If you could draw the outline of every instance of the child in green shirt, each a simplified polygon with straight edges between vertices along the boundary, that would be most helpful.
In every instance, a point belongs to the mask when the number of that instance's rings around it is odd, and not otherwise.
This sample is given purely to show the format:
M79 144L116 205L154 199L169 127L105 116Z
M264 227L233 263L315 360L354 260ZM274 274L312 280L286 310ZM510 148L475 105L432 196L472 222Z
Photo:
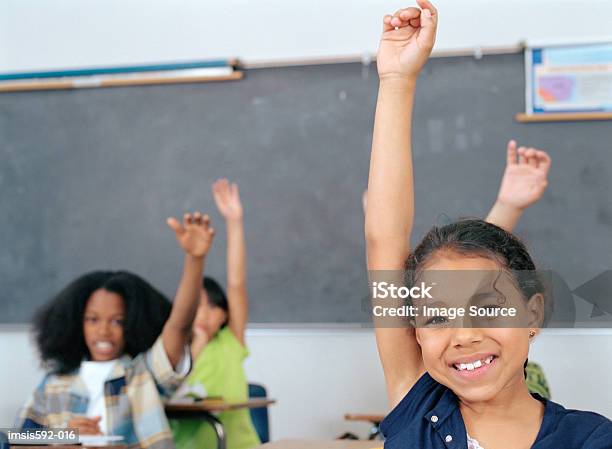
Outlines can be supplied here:
M243 213L237 184L221 179L213 184L213 194L218 210L225 219L227 232L227 297L217 282L210 278L204 278L199 307L194 321L191 351L194 367L186 382L189 387L202 386L208 396L220 396L227 401L246 401L248 397L248 385L242 364L248 353L245 343L245 330L248 319L248 297L246 287L246 248L243 224ZM227 449L248 449L258 446L260 442L252 423L248 408L220 413L218 417L225 429ZM212 427L207 423L196 420L179 420L171 423L177 449L216 448L216 436Z

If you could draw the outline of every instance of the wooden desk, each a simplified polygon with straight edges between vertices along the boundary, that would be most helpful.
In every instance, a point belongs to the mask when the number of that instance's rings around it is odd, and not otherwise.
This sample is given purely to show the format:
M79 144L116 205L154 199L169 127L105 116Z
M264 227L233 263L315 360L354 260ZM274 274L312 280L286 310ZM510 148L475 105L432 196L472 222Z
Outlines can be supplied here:
M345 420L354 421L362 421L371 423L371 427L368 439L373 440L380 435L380 423L384 420L385 415L381 414L345 414Z
M374 441L339 440L328 441L322 440L292 440L286 439L271 443L269 443L259 446L258 449L382 449L383 443Z
M223 400L205 400L197 402L181 403L170 403L165 405L165 410L166 414L169 419L199 419L208 422L213 428L217 437L217 449L226 449L226 438L224 429L222 423L212 413L249 408L256 408L265 407L275 403L275 400L262 398L263 399L252 399L242 402L227 402Z
M242 402L229 402L222 400L205 400L197 402L181 403L172 403L166 404L165 409L166 413L172 413L170 414L189 412L199 412L204 411L212 413L247 408L259 408L274 404L277 400L263 398L261 399L252 399Z

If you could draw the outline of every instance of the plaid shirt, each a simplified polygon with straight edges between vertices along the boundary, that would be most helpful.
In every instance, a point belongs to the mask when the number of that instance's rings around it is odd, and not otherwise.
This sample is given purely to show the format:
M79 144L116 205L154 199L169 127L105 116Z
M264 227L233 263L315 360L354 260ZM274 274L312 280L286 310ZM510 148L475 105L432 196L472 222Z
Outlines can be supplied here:
M150 350L133 358L125 354L114 367L111 375L104 385L104 392L107 415L107 425L110 435L123 435L125 444L130 448L155 449L175 448L164 410L163 401L168 400L187 376L174 372L165 350L160 336ZM77 372L66 375L48 374L37 388L21 413L17 426L25 429L38 428L66 428L70 419L78 415L85 415L88 407L89 398L87 389Z

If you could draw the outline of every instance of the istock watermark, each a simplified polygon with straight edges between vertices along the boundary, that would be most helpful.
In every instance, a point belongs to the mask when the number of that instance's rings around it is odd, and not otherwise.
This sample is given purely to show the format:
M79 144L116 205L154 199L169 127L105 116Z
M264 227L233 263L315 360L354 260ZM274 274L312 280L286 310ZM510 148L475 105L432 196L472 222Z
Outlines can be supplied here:
M369 271L369 299L367 309L376 327L405 327L442 328L447 327L478 328L601 328L612 327L612 271L608 270L572 291L558 274L549 270L423 270L418 272L404 271Z
M397 287L395 284L383 281L382 282L372 281L372 297L375 299L397 298L404 299L408 298L419 299L427 298L432 299L430 292L434 285L427 286L423 281L420 286L415 286L409 287L402 285Z

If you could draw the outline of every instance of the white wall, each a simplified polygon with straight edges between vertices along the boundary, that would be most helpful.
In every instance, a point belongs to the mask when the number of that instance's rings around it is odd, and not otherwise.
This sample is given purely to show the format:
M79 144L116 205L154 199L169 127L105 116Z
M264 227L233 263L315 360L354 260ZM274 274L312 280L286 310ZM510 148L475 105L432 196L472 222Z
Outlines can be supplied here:
M246 364L248 379L267 385L270 396L278 400L277 404L271 407L272 438L296 437L309 438L332 438L348 430L366 436L368 425L343 422L343 415L348 412L385 413L386 399L382 374L376 350L375 341L371 330L254 330L249 331L248 338L251 354ZM588 409L612 417L612 375L612 332L607 331L595 336L576 331L572 334L550 333L538 336L529 358L543 365L550 384L554 400L569 408ZM0 331L0 353L4 362L0 374L0 427L9 426L13 423L16 411L40 379L41 373L36 367L36 362L26 331Z
M414 4L413 0L101 0L1 0L0 5L0 72L76 67L198 60L219 57L239 57L248 62L358 55L375 51L380 30L380 21L383 15L401 7ZM436 0L441 14L437 49L460 49L477 47L512 46L523 40L536 43L612 40L612 3L608 0L584 0L579 2L567 0Z

